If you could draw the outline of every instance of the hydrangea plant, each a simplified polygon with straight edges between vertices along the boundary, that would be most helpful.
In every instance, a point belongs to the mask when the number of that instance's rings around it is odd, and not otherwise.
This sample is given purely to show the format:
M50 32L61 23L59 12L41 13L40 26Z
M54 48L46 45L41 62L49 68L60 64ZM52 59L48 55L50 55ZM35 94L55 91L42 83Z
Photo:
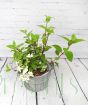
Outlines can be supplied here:
M11 51L13 54L13 59L15 63L16 61L17 69L18 73L20 74L20 78L25 81L26 80L28 80L30 76L38 76L43 74L48 71L47 66L48 68L48 63L58 64L57 63L57 59L58 61L63 54L64 54L69 61L72 61L73 59L73 53L74 52L70 51L70 47L74 44L85 40L77 38L75 34L73 34L72 33L71 38L63 36L58 35L58 37L62 37L63 39L67 41L68 45L67 43L68 46L63 48L59 45L57 44L52 45L48 45L48 42L47 44L49 37L49 36L54 35L55 35L54 27L50 25L50 22L52 18L51 16L46 16L44 20L44 24L42 25L37 26L40 27L43 31L44 29L44 33L42 35L34 33L31 31L29 31L25 29L21 30L21 31L24 35L24 43L18 44L17 45L16 41L13 41L12 44L6 46L11 49ZM55 50L55 54L56 54L55 59L54 57L52 61L52 58L51 58L48 59L44 53L51 49L54 48ZM6 69L7 72L11 70L10 66L8 65L7 64ZM51 61L49 60L51 59Z

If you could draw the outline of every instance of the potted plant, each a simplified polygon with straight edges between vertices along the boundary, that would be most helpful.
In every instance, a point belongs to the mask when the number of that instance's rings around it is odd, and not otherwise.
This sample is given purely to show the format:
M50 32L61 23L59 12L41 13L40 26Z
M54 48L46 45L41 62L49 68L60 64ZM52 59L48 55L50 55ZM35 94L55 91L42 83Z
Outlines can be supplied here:
M23 82L24 80L24 84L26 87L27 88L33 91L37 92L41 90L42 90L47 87L50 74L52 68L53 69L53 64L58 64L57 62L63 54L64 54L69 61L72 61L73 59L73 54L70 50L71 45L85 40L77 38L75 34L72 34L71 38L70 38L63 36L58 35L59 38L59 36L66 40L68 44L67 44L68 46L64 48L57 44L52 45L48 45L48 42L47 44L50 35L55 35L54 31L54 27L50 25L50 20L51 22L52 17L48 16L46 16L44 20L44 25L39 25L40 28L44 30L44 33L42 35L38 34L36 34L31 31L30 32L24 29L20 31L24 34L24 43L18 44L14 41L9 45L6 46L11 49L11 51L13 54L13 59L16 64L17 68L17 73L19 77ZM56 56L54 58L50 58L46 57L45 51L46 52L52 48L54 48ZM11 70L8 64L6 67L6 70L7 72Z

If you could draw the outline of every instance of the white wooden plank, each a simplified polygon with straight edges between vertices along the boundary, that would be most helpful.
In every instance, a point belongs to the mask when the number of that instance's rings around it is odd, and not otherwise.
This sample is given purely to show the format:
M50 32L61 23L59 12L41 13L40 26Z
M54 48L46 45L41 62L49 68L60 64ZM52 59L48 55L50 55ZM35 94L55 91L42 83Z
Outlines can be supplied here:
M0 86L2 83L1 72L4 66L6 59L7 58L0 58Z
M1 105L7 105L5 104L11 105L12 98L14 89L14 84L16 81L16 73L13 71L9 72L11 73L6 73L5 71L5 67L4 67L1 73L2 77L2 82L0 86L0 101ZM11 65L12 63L12 59L8 59L7 62L7 63Z
M5 63L6 59L5 56L3 59L1 56L0 61L0 72L1 72Z
M59 62L59 68L56 67L56 72L58 80L61 85L59 86L61 86L61 90L62 90L64 100L66 104L67 105L87 105L88 103L82 92L79 87L74 77L69 68L69 67L64 59L61 59ZM61 79L62 77L62 81Z
M53 69L52 71L48 85L48 88L47 88L43 91L38 92L38 105L63 105L62 99L60 98L60 94L58 89L57 86L55 75Z
M26 99L27 105L31 105L29 104L34 105L36 104L35 96L35 92L33 92L29 90L26 89Z
M86 0L82 1L83 0L76 0L78 1L74 0L75 1L71 0L64 0L66 1L62 0L35 0L37 1L33 0L32 1L30 0L12 0L15 2L20 2L27 3L25 2L30 3L28 2L32 3L30 2L36 2L49 3L76 3L74 4L79 3L77 4L86 2Z
M10 74L9 74L6 80L9 78L10 80L7 81L8 87L8 88L7 92L11 91L10 93L11 97L10 95L9 99L10 97L8 105L26 105L24 104L29 105L27 104L35 105L35 97L34 93L31 92L27 90L26 89L20 80L15 71L14 71ZM16 66L14 62L12 62L12 66L13 70L16 70ZM11 89L9 91L9 87L12 88L12 92ZM7 95L9 94L7 94L6 97L9 97ZM6 88L7 90L7 87ZM8 98L7 99L8 101Z
M77 80L79 84L79 85L81 88L83 92L85 97L87 100L88 102L88 72L84 66L78 59L74 59L74 61L73 62L69 62L69 66L70 66L75 76L75 77Z
M0 0L0 2L11 2L13 0Z
M30 3L30 6L25 9L22 8L24 7L20 7L20 8L19 10L16 6L14 11L13 8L8 9L4 10L6 9L1 9L0 13L1 11L2 15L1 13L2 16L0 22L1 20L0 28L7 28L15 30L13 29L18 28L18 30L22 27L29 27L29 23L31 25L31 29L33 26L35 31L35 29L34 25L36 25L40 23L38 20L41 20L41 16L42 18L45 14L49 14L53 16L53 18L54 16L56 21L55 23L55 27L57 27L56 32L58 32L60 32L61 29L70 29L68 30L74 29L74 32L78 30L76 29L79 29L79 34L81 34L80 30L83 30L83 28L85 32L86 30L87 32L88 26L86 26L86 17L88 17L88 16L82 14L82 15L81 17L79 13L78 15L78 13L71 16L71 14L73 12L74 12L74 8L73 11L71 11L73 9L69 7L70 8L69 11L66 11L66 10L68 6L66 6L67 7L63 10L64 9L60 7L62 6L63 7L62 5L60 6L56 5L55 4L55 9L53 13L49 11L53 11L53 10L52 6L48 5L42 5L39 4L37 8L37 5L35 9L31 7L33 6ZM68 19L68 20L65 18L63 17L67 17L66 13L67 14L70 14L71 19L70 17L70 20L68 16ZM82 18L85 18L82 23L80 22ZM48 9L46 11L46 8L43 8L47 6ZM63 12L65 16L62 16ZM37 13L41 14L42 15L38 15ZM82 12L83 11L78 11L78 12ZM33 14L34 11L36 14ZM64 30L63 35L65 32ZM10 36L12 36L11 34L13 33L11 33ZM59 10L61 12L58 12ZM58 31L58 27L59 29L59 31ZM28 14L30 13L31 15ZM78 9L80 10L80 8ZM29 8L30 7L32 8ZM57 14L58 13L58 16ZM75 16L76 15L78 16Z
M88 71L88 59L79 59L79 60L84 66Z
M16 83L14 95L12 105L31 105L29 104L34 105L35 105L35 93L30 91L26 89L24 85L22 85L21 81L18 79L20 78L18 78Z

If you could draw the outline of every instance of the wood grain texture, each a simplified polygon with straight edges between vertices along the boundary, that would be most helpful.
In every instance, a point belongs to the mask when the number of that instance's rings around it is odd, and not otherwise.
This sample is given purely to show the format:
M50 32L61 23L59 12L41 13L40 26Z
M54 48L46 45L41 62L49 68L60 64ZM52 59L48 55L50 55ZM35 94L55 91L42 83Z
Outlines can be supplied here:
M88 72L86 68L85 68L83 64L82 65L78 59L76 59L71 63L69 63L69 65L71 68L73 75L75 75L75 78L79 85L79 86L81 89L88 103L88 84L87 80L88 76Z
M34 32L42 33L44 31L40 31L40 29L36 26L43 22L42 20L43 16L48 15L52 15L50 16L55 17L52 21L51 24L53 24L56 28L56 34L65 35L69 36L73 33L77 34L80 37L82 37L87 40L87 41L79 45L79 47L76 47L76 45L73 49L75 53L75 57L79 57L83 58L83 57L87 58L88 56L88 23L87 25L88 19L88 1L86 0L35 0L37 1L33 0L7 0L7 2L1 0L0 5L0 40L2 45L0 45L0 56L11 56L11 53L7 50L6 45L10 43L12 40L16 40L20 42L22 38L22 34L21 36L19 30L23 28L26 28L30 30L34 30ZM56 38L54 35L55 39L52 43L56 43ZM61 41L64 46L66 44ZM50 43L53 41L51 40L52 41L48 43ZM80 49L83 48L83 50Z
M26 105L24 104L29 105L27 104L35 105L35 94L32 92L27 90L21 82L17 76L16 72L13 70L9 73L6 73L5 70L5 66L4 66L2 71L1 73L2 77L0 79L0 101L1 105L7 105L5 104L12 105ZM8 58L7 62L5 63L13 66L11 67L14 68L15 68L15 66L12 61L12 58ZM2 59L5 61L4 59L6 58ZM4 64L4 63L2 60L3 64ZM2 65L1 66L2 68Z
M84 66L88 72L88 59L79 59L79 61L80 61L83 66L84 64Z
M51 75L48 85L48 88L47 88L43 91L38 92L38 105L63 105L62 99L61 99L59 90L58 89L56 80L53 69Z
M14 95L12 105L26 105L24 104L28 105L32 104L30 105L35 105L35 93L30 91L26 89L24 85L22 85L21 81L18 79L20 78L18 78L16 83Z
M88 69L87 71L88 63L88 59L74 59L74 61L72 62L67 62L66 59L61 59L59 62L59 67L55 67L56 76L60 87L61 92L64 102L64 104L60 95L60 93L59 88L58 88L55 76L54 70L52 70L52 71L48 85L48 88L43 91L38 92L38 105L73 105L88 105L88 99L87 101L88 95L88 91L87 93L88 87L88 82L87 84L88 78ZM0 76L0 104L3 105L7 105L5 104L12 105L34 105L36 104L35 99L35 93L28 90L24 87L17 76L15 71L14 70L9 73L6 73L5 71L5 67L6 66L4 66L1 73L2 77L2 79ZM5 65L8 63L10 66L11 64L13 69L15 67L15 65L12 61L12 58L8 58L6 63ZM5 62L6 58L2 58L2 60L0 60L0 68L2 67Z
M1 73L2 77L1 76L2 82L0 86L0 103L3 105L7 105L5 104L11 105L12 101L13 94L14 88L14 84L16 81L16 76L15 72L11 71L11 73L6 73L5 70L6 68L5 67L6 65L5 65ZM6 63L7 64L7 63L11 65L12 65L12 59L8 59Z
M56 67L56 73L58 78L59 84L60 82L60 87L62 91L63 97L66 105L83 105L83 104L87 105L88 103L81 90L78 85L78 84L73 75L71 72L69 67L64 59L62 59L59 63L59 68ZM83 88L84 86L83 84L83 81L81 82L82 84ZM79 69L80 70L79 73L79 75L82 69L81 70ZM72 67L71 67L72 69L74 68ZM87 81L87 76L86 79ZM79 80L78 77L77 79ZM84 88L83 89L84 92Z
M0 74L3 69L3 66L4 68L6 61L7 63L7 58L0 58Z

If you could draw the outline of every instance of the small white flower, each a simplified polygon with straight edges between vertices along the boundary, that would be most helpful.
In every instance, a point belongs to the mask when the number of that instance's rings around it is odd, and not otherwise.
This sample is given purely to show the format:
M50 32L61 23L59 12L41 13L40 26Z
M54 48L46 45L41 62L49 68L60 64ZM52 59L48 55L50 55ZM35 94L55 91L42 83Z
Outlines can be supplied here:
M17 69L20 73L22 69L20 66L17 66Z
M24 70L23 68L23 75L27 73L28 69L27 66Z
M39 62L40 65L42 62Z
M29 79L29 78L28 74L23 75L22 73L20 76L20 80L24 81L28 81Z
M30 57L30 54L28 54L27 57Z
M33 54L28 54L27 57L31 58L32 56L33 58Z
M23 49L24 53L26 50L27 49ZM25 47L26 47L26 46L25 45Z
M18 70L20 73L23 68L18 65L18 62L15 62L16 64L17 72Z
M18 66L18 62L14 62L16 63L16 66Z
M33 73L29 71L28 74L30 77L34 77Z

